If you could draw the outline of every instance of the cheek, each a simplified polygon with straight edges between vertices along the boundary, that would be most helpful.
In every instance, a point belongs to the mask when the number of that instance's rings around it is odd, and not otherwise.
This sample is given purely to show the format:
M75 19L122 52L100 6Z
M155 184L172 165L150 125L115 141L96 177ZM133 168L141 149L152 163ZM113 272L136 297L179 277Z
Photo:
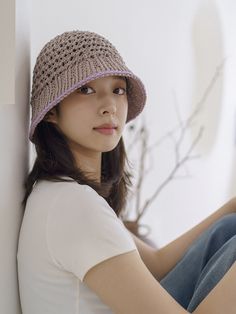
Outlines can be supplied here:
M126 117L128 113L128 102L124 102L126 103L121 104L121 106L119 106L119 113L120 117L125 118L126 118Z
M87 133L89 133L93 126L91 124L91 113L87 113L89 112L78 108L76 109L72 108L74 109L63 113L63 119L60 120L60 127L63 133L69 137L70 139L74 138L74 139L82 136L86 136Z

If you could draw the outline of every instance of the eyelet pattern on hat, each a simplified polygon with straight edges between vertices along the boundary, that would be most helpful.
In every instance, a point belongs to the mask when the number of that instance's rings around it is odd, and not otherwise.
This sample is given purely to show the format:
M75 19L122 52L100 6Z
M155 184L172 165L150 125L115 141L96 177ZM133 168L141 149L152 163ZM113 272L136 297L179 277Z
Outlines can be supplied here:
M47 43L44 46L37 57L33 72L33 79L30 103L32 108L32 114L29 134L29 138L33 143L33 137L34 131L38 124L44 117L49 110L50 110L68 95L78 88L95 79L106 76L117 75L125 76L127 80L128 113L126 123L133 119L143 110L147 97L144 85L140 79L129 69L113 44L112 44L104 37L94 32L86 31L73 30L58 35Z

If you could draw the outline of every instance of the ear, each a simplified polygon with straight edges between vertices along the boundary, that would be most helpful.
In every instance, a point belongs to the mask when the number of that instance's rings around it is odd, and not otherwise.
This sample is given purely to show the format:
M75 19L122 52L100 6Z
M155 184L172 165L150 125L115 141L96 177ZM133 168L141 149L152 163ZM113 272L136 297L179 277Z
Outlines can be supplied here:
M47 121L48 122L57 123L57 114L55 108L53 108L48 112L47 113L44 117L43 120Z

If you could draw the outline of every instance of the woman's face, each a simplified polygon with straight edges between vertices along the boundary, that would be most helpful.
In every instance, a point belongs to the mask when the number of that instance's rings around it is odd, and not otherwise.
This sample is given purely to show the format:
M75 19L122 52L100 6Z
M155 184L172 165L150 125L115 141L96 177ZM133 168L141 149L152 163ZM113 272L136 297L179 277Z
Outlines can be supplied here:
M61 130L68 140L69 145L73 150L90 153L95 152L106 152L115 148L120 140L126 121L128 109L128 104L126 90L127 87L125 78L120 76L110 76L99 78L84 85L73 92L61 101L60 108L60 116L57 115L55 108L53 108L47 116L47 120L56 123L57 127ZM94 129L104 123L114 123L118 127L110 134L103 134Z

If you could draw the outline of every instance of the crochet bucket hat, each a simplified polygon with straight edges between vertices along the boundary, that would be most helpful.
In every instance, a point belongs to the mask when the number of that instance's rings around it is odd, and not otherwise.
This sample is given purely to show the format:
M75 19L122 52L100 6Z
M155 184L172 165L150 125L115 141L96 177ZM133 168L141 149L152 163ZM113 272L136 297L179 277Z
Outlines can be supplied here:
M29 134L29 139L34 142L33 136L35 129L46 114L50 110L73 91L87 83L98 78L112 75L125 76L127 80L127 88L128 110L126 123L133 119L143 110L146 100L146 93L145 88L141 80L128 68L115 47L104 37L94 32L74 30L61 33L44 45L37 58L33 73L32 89L30 102L32 109L32 113Z

